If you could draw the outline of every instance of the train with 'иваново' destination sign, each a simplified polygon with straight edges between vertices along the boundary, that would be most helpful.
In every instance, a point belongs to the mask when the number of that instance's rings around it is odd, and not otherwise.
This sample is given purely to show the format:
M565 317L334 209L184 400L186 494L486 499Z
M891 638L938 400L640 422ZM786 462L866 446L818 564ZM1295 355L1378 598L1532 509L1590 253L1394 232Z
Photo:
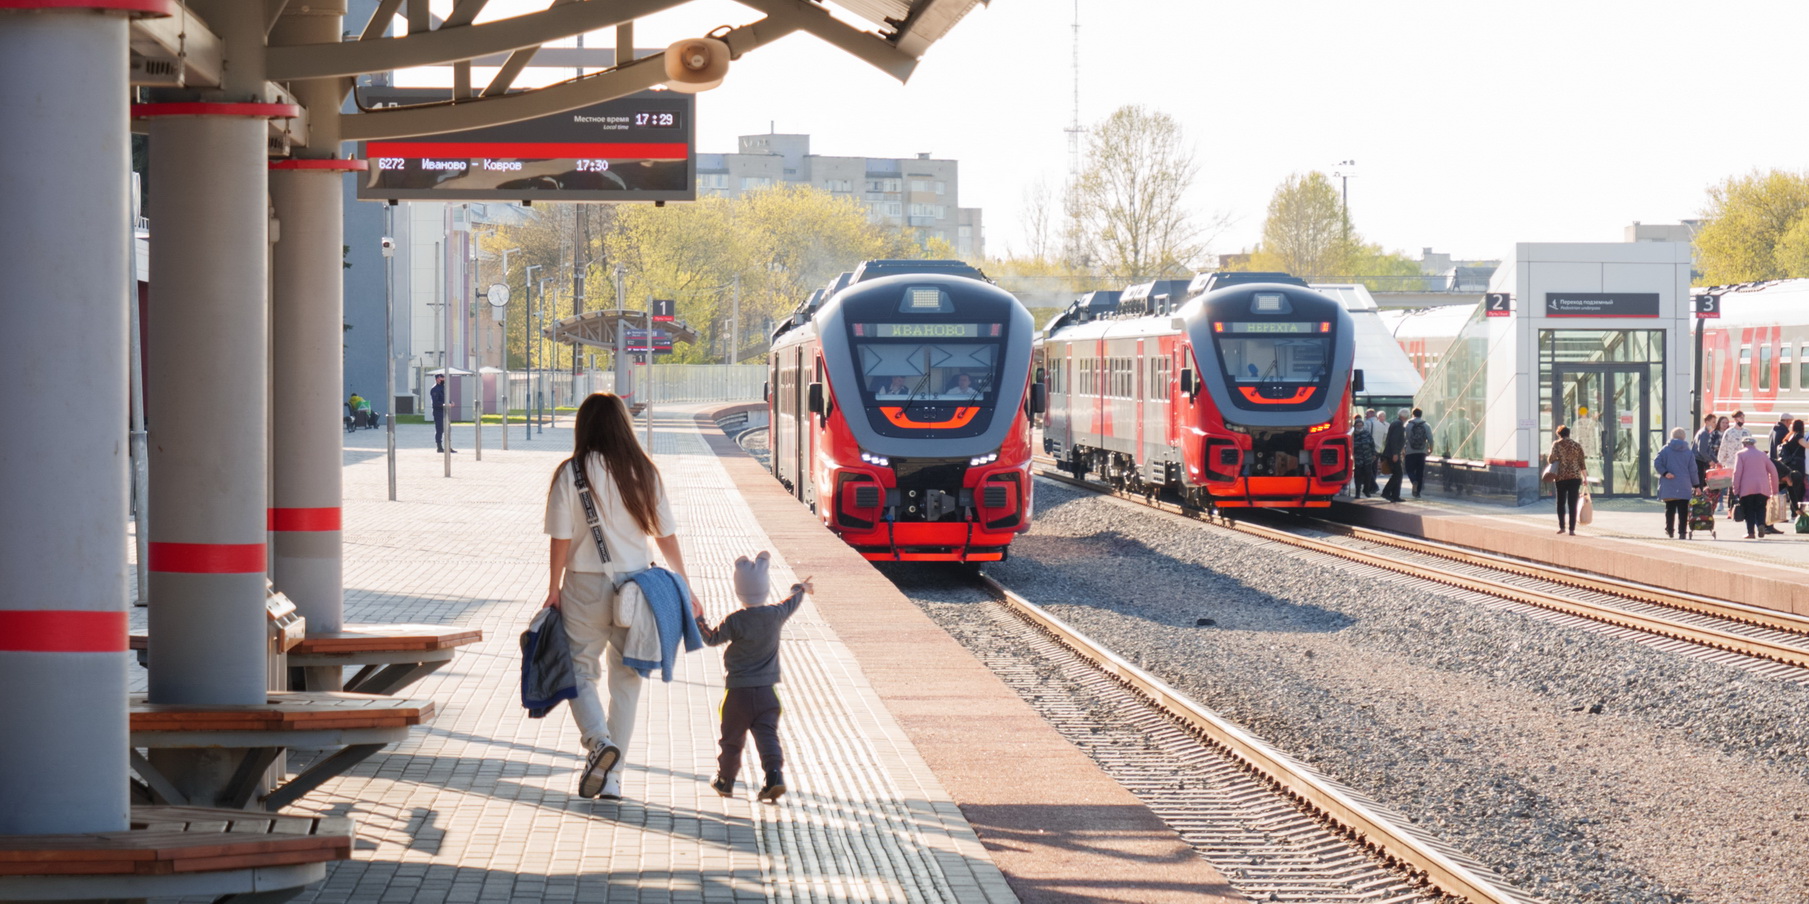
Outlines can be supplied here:
M1352 475L1352 451L1347 430L1354 391L1362 390L1362 372L1354 369L1354 326L1344 304L1283 273L1208 273L1192 279L1146 283L1117 292L1091 292L1050 322L1037 344L1038 377L1048 386L1049 410L1042 444L1060 468L1081 477L1092 471L1123 491L1170 497L1201 510L1326 507Z
M867 261L811 295L773 334L767 388L773 473L831 529L866 559L877 561L980 563L1006 559L1012 539L1029 528L1032 513L1030 420L1045 405L1045 388L1029 379L1034 323L1019 300L961 261Z

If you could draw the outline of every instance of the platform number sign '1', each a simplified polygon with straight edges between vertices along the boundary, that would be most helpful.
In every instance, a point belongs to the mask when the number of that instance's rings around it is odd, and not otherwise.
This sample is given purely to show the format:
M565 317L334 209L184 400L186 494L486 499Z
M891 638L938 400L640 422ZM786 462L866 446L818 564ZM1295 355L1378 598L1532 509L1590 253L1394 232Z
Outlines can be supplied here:
M1693 307L1697 319L1719 319L1721 315L1720 295L1705 294L1692 297Z
M1487 317L1510 317L1512 312L1511 301L1511 295L1507 293L1488 293L1485 297L1485 309Z

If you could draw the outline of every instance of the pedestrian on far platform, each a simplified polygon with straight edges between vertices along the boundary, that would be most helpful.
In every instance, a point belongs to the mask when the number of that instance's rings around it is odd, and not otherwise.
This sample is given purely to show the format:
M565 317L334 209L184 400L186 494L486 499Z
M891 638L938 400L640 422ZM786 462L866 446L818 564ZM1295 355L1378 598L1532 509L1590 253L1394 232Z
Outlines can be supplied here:
M1699 477L1705 477L1708 469L1715 466L1721 437L1717 425L1720 418L1711 413L1704 416L1701 428L1695 435L1694 450L1698 466Z
M1402 501L1400 491L1405 468L1402 458L1406 442L1406 427L1410 414L1410 409L1403 408L1398 411L1398 419L1387 426L1386 439L1382 451L1381 459L1390 466L1391 473L1381 495L1390 502L1398 503Z
M1422 409L1416 407L1411 410L1411 418L1405 426L1405 441L1403 456L1407 476L1412 482L1412 496L1417 499L1421 497L1425 478L1425 462L1433 447L1433 434L1429 423L1424 419Z
M1723 467L1732 468L1736 456L1741 452L1744 439L1752 435L1751 431L1745 427L1745 412L1737 410L1732 415L1732 421L1723 425L1721 430L1722 436L1721 443L1717 456L1719 464Z
M1377 452L1378 458L1385 447L1389 425L1384 411L1369 409L1366 416L1367 424L1370 430L1372 443ZM1380 488L1376 485L1376 481L1372 478L1370 490L1372 494L1379 494Z
M1375 480L1376 460L1376 447L1364 416L1360 416L1354 419L1350 431L1354 472L1352 495L1357 498L1373 496L1377 489Z
M1784 444L1784 439L1789 432L1791 423L1795 419L1791 413L1782 412L1778 422L1771 427L1771 443L1768 453L1775 463L1779 463L1779 456Z
M1686 438L1686 428L1679 427L1672 430L1670 441L1655 458L1654 467L1659 476L1658 496L1665 502L1665 528L1667 536L1686 541L1689 535L1689 502L1701 485L1696 464L1695 452Z
M1587 475L1587 458L1583 446L1571 438L1571 429L1567 426L1559 426L1556 431L1556 437L1547 455L1547 461L1553 478L1559 527L1558 534L1575 535L1576 519L1582 484Z
M1788 493L1791 504L1791 519L1795 519L1803 511L1806 454L1809 450L1809 439L1805 439L1805 422L1801 419L1793 419L1790 429L1782 439L1779 446L1774 452L1774 458L1782 480L1788 481Z
M1741 440L1744 449L1735 456L1731 496L1738 500L1747 526L1746 539L1757 539L1767 532L1766 507L1770 497L1776 493L1779 485L1777 468L1767 454L1757 449L1757 440L1750 433Z

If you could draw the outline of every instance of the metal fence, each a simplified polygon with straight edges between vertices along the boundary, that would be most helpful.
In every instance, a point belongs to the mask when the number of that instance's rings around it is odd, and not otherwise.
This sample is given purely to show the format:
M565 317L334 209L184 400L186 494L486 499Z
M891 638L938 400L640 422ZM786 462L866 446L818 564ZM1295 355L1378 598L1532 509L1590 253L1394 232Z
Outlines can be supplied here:
M635 401L668 402L745 401L761 399L766 370L763 365L651 365L632 368L631 399ZM526 409L530 398L541 398L546 407L572 407L590 393L615 391L613 371L591 370L574 373L567 371L549 371L509 374L509 404L512 409Z

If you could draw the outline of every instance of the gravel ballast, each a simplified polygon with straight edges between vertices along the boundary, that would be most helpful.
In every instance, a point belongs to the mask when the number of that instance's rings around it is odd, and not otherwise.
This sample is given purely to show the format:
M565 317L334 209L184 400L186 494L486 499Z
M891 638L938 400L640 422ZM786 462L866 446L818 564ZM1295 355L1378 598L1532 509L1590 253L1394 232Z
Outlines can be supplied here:
M1801 904L1809 893L1809 688L1508 612L1481 609L1439 591L1382 580L1282 547L1050 482L1037 482L1037 522L1014 546L1012 561L988 569L1002 582L1198 700L1325 772L1405 814L1545 901ZM962 607L972 605L973 590L930 576L896 575L907 593L970 645L987 642Z

